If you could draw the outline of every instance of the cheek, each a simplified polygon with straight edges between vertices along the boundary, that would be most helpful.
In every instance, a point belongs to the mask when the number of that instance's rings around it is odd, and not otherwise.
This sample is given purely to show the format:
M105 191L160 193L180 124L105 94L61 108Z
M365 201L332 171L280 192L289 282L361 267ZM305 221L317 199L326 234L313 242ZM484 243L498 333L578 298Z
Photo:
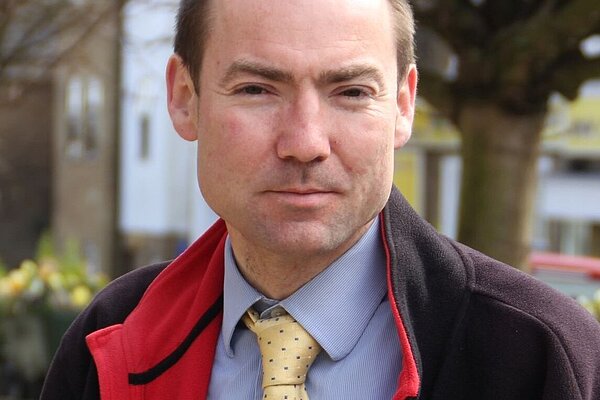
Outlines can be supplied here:
M198 174L205 191L210 190L217 201L221 203L235 192L239 195L243 192L250 191L264 180L266 175L270 174L272 169L267 167L274 165L273 132L269 119L259 113L251 113L229 108L226 112L221 110L220 114L213 113L209 124L204 131L205 147L199 149Z
M256 154L261 153L260 148L264 146L264 139L265 135L261 135L262 131L261 124L246 115L239 115L232 112L221 115L216 115L203 131L203 140L199 145L205 147L201 152L201 156L205 157L213 163L211 168L228 169L233 168L240 172L239 165L248 165Z
M355 124L351 131L346 131L341 138L334 141L335 146L347 169L351 174L368 178L385 178L392 175L393 160L394 152L394 144L393 129L388 124L376 123Z
M198 173L200 184L204 190L213 190L224 185L218 185L226 179L230 179L240 158L238 154L240 145L237 143L243 138L242 127L234 118L227 117L224 115L220 115L211 109L203 111L204 115L211 116L202 121L200 125L198 145Z

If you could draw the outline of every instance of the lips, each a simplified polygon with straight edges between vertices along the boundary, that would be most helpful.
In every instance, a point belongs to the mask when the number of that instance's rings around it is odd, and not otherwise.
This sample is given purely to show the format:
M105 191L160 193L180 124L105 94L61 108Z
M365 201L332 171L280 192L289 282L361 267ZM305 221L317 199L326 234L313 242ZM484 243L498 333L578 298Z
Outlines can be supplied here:
M302 195L312 194L319 193L334 193L332 192L334 191L317 188L288 188L290 189L285 189L275 190L272 192L281 193L286 193Z
M318 208L330 203L337 193L333 191L319 188L286 188L266 192L267 195L274 198L278 203L297 208Z

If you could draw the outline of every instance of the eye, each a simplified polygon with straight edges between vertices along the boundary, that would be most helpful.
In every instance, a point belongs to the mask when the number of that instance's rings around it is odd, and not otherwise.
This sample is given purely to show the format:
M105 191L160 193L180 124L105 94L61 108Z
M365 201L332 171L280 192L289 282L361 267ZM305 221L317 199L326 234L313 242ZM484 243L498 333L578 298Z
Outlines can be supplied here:
M351 89L347 89L341 92L342 95L348 97L361 97L367 94L362 90L358 88L349 88Z
M343 98L353 100L365 100L369 99L373 97L373 92L367 88L363 87L348 87L344 88L338 92Z
M255 85L249 85L240 89L239 92L243 94L250 95L257 95L266 94L267 92L263 87Z

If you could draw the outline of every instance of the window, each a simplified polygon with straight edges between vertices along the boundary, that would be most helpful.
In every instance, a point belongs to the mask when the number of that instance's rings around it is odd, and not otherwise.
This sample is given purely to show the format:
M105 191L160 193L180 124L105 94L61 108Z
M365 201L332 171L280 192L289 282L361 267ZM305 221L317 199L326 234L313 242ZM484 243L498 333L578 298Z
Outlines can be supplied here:
M139 156L141 160L146 160L149 158L150 150L150 117L148 113L142 113L139 120L139 134L140 136L139 141L140 145L139 150Z
M93 78L88 81L86 96L86 104L87 108L86 119L86 126L84 140L84 146L85 150L88 154L96 151L98 147L102 114L103 98L103 90L102 85L99 79Z
M66 115L67 121L66 142L66 154L71 158L81 158L83 150L82 148L83 120L83 87L81 79L77 77L73 77L68 83L66 93Z
M66 145L65 152L68 157L74 159L89 158L94 156L98 150L102 124L102 118L104 102L104 92L102 83L99 78L89 77L85 78L78 76L74 76L69 81L66 88Z

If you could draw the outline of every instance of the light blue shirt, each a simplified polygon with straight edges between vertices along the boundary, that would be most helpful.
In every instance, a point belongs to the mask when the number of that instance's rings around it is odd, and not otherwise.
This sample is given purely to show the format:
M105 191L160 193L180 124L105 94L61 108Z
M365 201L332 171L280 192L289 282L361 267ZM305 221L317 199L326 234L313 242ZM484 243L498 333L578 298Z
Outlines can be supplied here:
M262 375L261 358L255 335L241 324L240 319L249 307L254 306L261 314L261 318L267 318L281 306L300 323L319 343L323 349L309 370L306 382L307 391L311 400L357 399L364 400L391 399L396 390L402 358L397 331L387 297L385 256L379 233L379 223L377 219L364 236L349 250L326 269L287 298L279 302L264 297L245 280L237 268L229 240L225 248L224 316L216 353L208 395L208 400L258 400L262 398Z

